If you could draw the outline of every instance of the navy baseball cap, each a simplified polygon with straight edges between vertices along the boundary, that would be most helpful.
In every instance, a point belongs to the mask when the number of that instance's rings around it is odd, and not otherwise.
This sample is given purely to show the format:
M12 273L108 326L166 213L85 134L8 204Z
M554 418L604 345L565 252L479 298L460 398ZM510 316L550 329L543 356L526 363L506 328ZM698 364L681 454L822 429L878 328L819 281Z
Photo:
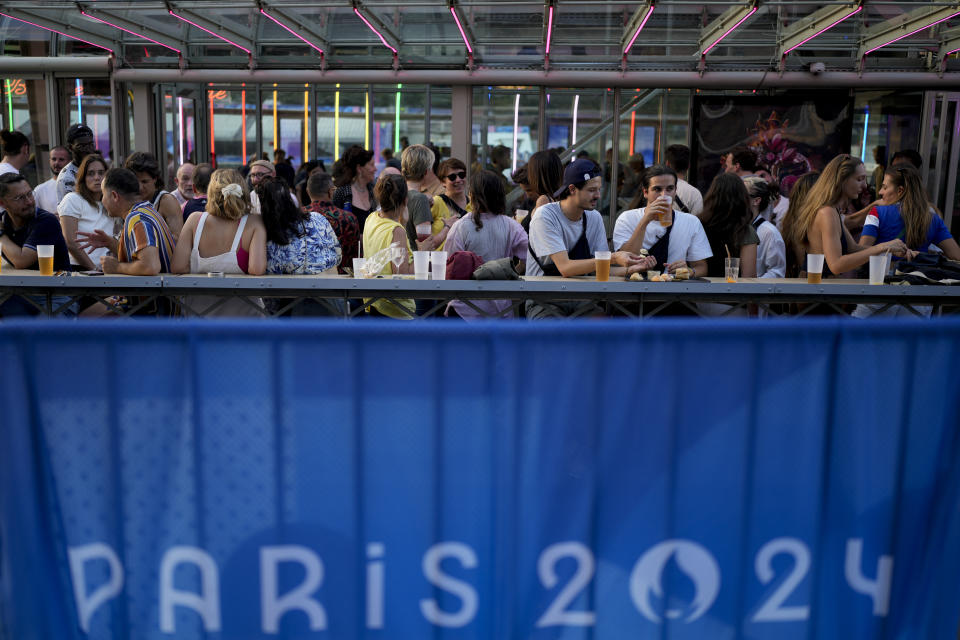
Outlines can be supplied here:
M66 137L67 143L71 143L83 136L88 136L93 137L93 131L87 125L78 123L70 126L67 132Z
M593 178L603 176L600 167L593 161L587 158L581 158L569 164L564 170L562 186L552 195L556 199L570 184L577 184L588 181Z

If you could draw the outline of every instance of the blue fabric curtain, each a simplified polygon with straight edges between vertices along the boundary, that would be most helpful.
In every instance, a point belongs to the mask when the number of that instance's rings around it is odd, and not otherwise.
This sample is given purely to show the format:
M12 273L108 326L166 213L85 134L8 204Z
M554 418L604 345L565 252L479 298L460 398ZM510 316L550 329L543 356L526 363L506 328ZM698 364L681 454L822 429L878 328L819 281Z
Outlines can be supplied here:
M848 321L718 322L663 321L520 324L253 322L3 323L0 332L0 623L5 638L328 638L441 637L476 638L955 638L960 610L960 445L954 367L960 360L960 323L953 321L852 323Z

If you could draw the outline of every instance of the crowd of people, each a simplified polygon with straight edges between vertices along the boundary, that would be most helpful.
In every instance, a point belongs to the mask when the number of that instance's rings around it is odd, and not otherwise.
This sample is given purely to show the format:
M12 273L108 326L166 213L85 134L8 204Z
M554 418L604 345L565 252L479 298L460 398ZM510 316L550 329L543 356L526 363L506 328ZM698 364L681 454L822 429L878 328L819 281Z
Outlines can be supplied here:
M487 168L471 159L469 184L467 163L427 145L407 144L398 157L384 153L385 167L378 173L373 152L356 145L347 149L328 175L322 162L307 162L296 172L280 150L272 162L261 157L239 170L189 163L177 167L169 186L155 156L138 150L114 167L96 150L92 130L78 123L67 130L64 145L49 150L51 179L33 188L20 172L30 156L30 142L21 132L3 131L0 167L0 252L17 269L38 268L38 246L53 245L55 269L137 275L168 273L279 274L350 273L355 259L399 246L405 256L382 267L384 275L413 273L413 252L444 250L459 267L507 260L512 272L504 275L577 277L595 272L595 253L610 251L614 275L686 272L692 277L723 277L725 257L739 257L742 277L777 278L801 276L809 253L824 255L824 276L851 276L875 254L911 259L919 252L940 251L952 260L960 260L960 249L926 194L919 169L922 159L913 151L899 152L873 175L877 194L869 194L867 170L859 158L841 153L820 171L798 176L775 176L748 147L738 147L723 157L723 168L703 194L687 180L691 151L681 144L668 147L663 163L646 167L642 156L629 158L620 194L630 202L616 217L611 243L600 211L610 170L583 156L564 165L556 150L538 151L513 176L532 212L516 221L507 205L509 150L493 148ZM184 297L183 308L206 309L209 315L257 315L264 303ZM486 301L479 304L450 303L444 315L465 319L514 315L509 301ZM530 303L523 310L527 318L605 313L595 303ZM365 306L369 315L408 318L422 312L412 300L376 300ZM123 298L64 305L64 313L107 314L132 301ZM30 313L32 308L13 297L0 306L0 316ZM174 305L147 307L149 313L177 314ZM325 314L330 310L306 305L307 313ZM469 251L469 260L455 257Z

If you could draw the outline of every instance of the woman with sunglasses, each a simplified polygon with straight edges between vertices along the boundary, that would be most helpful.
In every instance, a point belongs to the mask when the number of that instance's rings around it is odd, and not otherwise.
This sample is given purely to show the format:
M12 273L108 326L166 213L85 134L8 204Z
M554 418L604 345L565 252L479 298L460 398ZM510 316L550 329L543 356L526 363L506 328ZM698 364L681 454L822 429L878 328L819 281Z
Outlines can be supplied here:
M433 203L431 208L432 218L431 233L437 242L438 250L442 249L448 233L453 224L472 210L467 196L466 183L466 165L457 158L449 158L441 163L439 167L439 176L442 181L444 192L433 199Z

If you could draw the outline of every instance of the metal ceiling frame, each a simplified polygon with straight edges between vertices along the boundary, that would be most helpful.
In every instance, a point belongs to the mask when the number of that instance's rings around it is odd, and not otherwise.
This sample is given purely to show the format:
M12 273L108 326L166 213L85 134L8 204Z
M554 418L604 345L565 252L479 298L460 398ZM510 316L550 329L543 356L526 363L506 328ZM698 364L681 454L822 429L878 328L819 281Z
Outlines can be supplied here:
M810 15L792 24L784 29L779 38L777 56L781 63L782 68L789 53L802 45L862 11L864 7L864 0L855 0L846 5L828 6L819 9Z
M129 33L151 40L163 46L179 51L181 56L186 57L185 53L188 49L189 43L185 40L176 38L165 32L159 31L144 24L136 22L109 12L95 4L81 3L78 7L82 15L96 19L100 16Z
M291 30L303 32L303 38L310 40L323 51L321 52L325 57L325 52L331 48L331 44L326 37L299 20L295 19L282 8L274 5L270 5L266 2L258 0L257 7L261 12L268 12L267 18L272 17L283 21L281 26Z
M249 34L243 34L231 26L196 13L193 9L185 7L183 3L166 2L167 8L171 16L178 15L214 36L223 39L232 40L234 45L247 50L251 63L256 56L256 42L255 35L252 39ZM216 15L213 11L211 15Z
M114 55L119 47L119 41L85 29L63 22L54 21L45 16L24 9L0 7L0 15L7 15L13 18L68 37L108 50Z
M869 28L862 34L857 56L862 71L866 56L870 53L925 29L933 26L960 13L960 2L956 2L945 7L939 6L920 8L907 13Z

